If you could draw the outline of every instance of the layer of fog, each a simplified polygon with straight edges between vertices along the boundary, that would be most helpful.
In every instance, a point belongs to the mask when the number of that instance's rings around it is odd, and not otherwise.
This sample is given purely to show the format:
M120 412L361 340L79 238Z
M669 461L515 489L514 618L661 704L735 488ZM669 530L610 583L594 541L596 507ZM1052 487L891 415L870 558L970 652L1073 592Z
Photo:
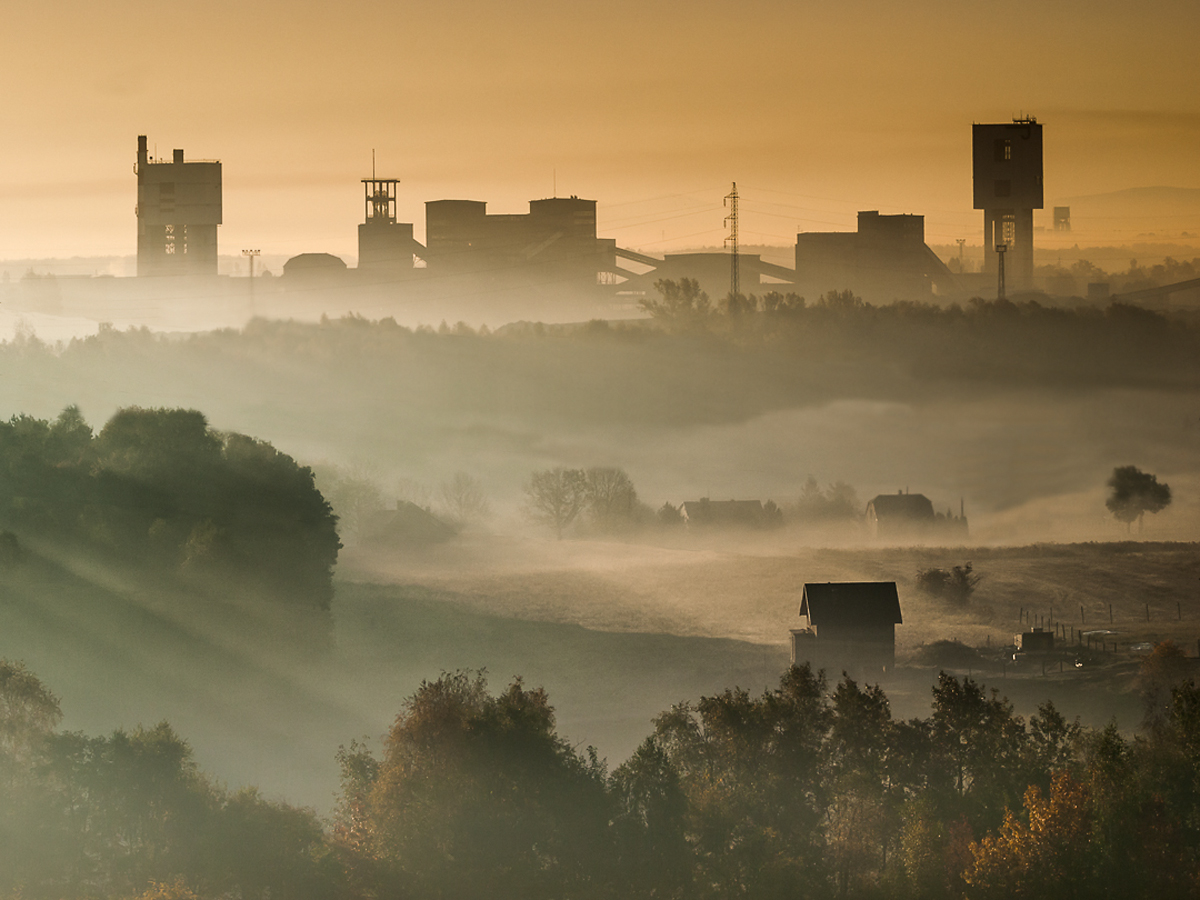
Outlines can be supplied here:
M3 411L49 417L75 402L94 425L126 405L200 408L214 427L256 435L305 463L338 466L368 475L388 501L407 495L436 502L436 485L461 470L479 479L495 513L444 546L370 549L350 541L339 568L333 655L301 662L239 642L224 626L185 616L87 571L79 575L110 595L106 603L73 605L49 595L31 600L0 632L0 656L24 658L63 698L67 726L95 733L167 718L196 745L202 765L234 783L256 783L273 793L326 808L334 789L336 744L382 733L408 692L443 669L488 667L497 683L519 674L551 691L564 735L618 762L649 732L651 716L675 702L738 683L755 689L770 682L785 663L788 629L797 625L798 592L805 581L883 579L900 581L906 621L899 634L902 653L941 637L980 645L1012 634L1014 603L1099 599L1115 579L1074 566L1057 582L1025 563L985 562L987 546L1054 540L1124 540L1128 532L1104 510L1105 482L1115 465L1135 464L1171 485L1176 500L1133 537L1194 540L1200 520L1200 430L1194 393L1181 390L969 388L833 398L802 393L789 408L761 411L754 402L756 374L712 406L707 386L674 396L670 372L650 370L640 390L582 398L578 417L513 397L560 399L576 387L569 377L581 345L552 346L546 370L476 372L453 353L400 379L384 379L374 365L412 365L408 347L368 362L314 330L301 355L273 333L158 344L139 334L48 352L37 347L5 356L0 398ZM531 471L557 466L621 466L650 507L703 497L774 500L786 509L810 478L853 485L861 501L900 489L927 495L941 512L964 503L972 533L963 546L896 551L870 542L859 526L713 534L647 529L618 537L572 532L560 543L521 512ZM915 595L911 585L919 565L957 565L971 559L987 577L979 608L948 611ZM697 413L669 418L624 414L656 392ZM502 409L471 396L478 376L509 403ZM116 626L107 616L115 608L153 611ZM928 702L919 684L904 702Z

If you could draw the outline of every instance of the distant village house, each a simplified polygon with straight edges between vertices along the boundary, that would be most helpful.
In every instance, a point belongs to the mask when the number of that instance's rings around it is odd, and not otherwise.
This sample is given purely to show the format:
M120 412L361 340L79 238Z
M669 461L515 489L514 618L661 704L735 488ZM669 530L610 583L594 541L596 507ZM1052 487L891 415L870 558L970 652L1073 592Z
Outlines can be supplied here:
M923 494L911 494L906 491L899 491L895 494L878 495L867 504L865 518L871 536L883 539L905 539L966 537L968 533L967 519L960 500L960 514L955 516L949 508L944 514L935 512L932 502Z
M436 516L428 509L406 500L398 500L395 509L379 511L368 524L366 540L371 544L399 549L440 543L455 538L457 530Z
M713 501L706 497L696 501L686 501L680 505L680 514L686 525L693 526L747 527L756 528L771 527L781 522L782 516L776 505L769 500L765 506L760 500L739 500Z

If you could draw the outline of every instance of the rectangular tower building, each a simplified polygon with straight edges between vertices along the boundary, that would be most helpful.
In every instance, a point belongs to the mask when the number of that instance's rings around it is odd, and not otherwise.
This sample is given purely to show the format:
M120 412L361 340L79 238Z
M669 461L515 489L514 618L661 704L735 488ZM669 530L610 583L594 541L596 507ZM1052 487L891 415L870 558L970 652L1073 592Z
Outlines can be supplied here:
M222 221L222 171L220 161L185 161L183 149L175 149L170 160L151 158L148 153L146 136L139 136L136 172L138 181L138 241L137 272L139 276L172 275L217 275L217 229Z
M1043 209L1043 160L1042 127L1033 117L1015 119L1009 124L973 124L973 160L974 208L984 212L984 272L997 273L997 244L1006 244L1005 265L1006 283L1018 290L1030 290L1033 286L1033 209Z
M413 268L414 251L418 249L413 238L413 227L411 223L398 223L396 213L397 179L380 179L373 176L369 179L362 179L365 195L365 220L358 227L358 268L364 270L374 270L386 273Z

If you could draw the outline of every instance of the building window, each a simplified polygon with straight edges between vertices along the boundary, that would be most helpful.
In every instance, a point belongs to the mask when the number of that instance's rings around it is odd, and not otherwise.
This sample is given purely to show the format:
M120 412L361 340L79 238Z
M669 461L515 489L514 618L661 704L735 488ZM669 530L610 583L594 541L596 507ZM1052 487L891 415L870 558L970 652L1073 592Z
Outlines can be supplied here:
M1006 245L1010 247L1014 246L1015 242L1016 228L1015 215L1009 214L1005 214L1002 219L1001 224L1001 232L1002 242Z
M1007 139L996 139L994 143L995 162L1007 162L1012 160L1012 147L1011 140Z
M1007 197L1011 196L1011 181L1007 179L996 180L994 184L994 197Z

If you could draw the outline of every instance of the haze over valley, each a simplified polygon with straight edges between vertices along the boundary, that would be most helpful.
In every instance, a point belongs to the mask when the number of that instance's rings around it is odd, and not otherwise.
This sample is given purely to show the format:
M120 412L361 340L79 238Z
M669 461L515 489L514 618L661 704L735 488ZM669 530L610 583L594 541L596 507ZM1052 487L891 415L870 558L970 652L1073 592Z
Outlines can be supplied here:
M1156 898L1200 895L1200 114L1195 2L960 5L657 5L282 3L172 7L58 1L6 13L6 143L0 150L0 900L603 900Z

